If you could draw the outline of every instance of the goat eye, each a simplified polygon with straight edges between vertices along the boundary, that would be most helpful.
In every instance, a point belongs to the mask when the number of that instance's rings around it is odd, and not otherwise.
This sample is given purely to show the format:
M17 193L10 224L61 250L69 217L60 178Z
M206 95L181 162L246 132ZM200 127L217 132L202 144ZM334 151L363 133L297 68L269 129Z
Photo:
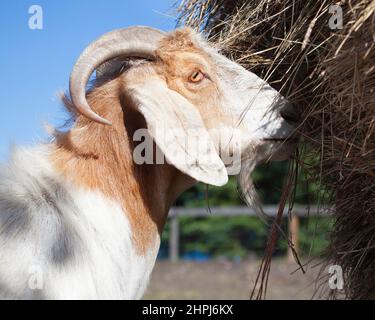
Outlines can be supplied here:
M197 70L193 72L189 77L189 81L195 83L197 83L203 80L204 79L204 75L201 71Z

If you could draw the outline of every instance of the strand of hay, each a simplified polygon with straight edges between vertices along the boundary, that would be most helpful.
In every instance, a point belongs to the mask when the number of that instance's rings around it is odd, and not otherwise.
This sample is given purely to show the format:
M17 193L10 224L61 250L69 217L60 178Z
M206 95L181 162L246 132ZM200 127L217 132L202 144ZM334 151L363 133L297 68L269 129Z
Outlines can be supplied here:
M335 207L333 214L334 224L330 239L327 264L336 264L343 268L345 296L351 299L364 299L375 298L375 96L375 0L328 1L323 0L185 0L179 6L180 22L206 32L227 54L245 67L268 81L299 107L303 120L299 129L306 150L297 160L311 172L313 178L321 183L330 191L330 198ZM330 30L328 22L332 15L329 8L333 4L339 4L343 12L343 30ZM317 164L311 165L310 158L318 159ZM333 298L338 291L331 291Z

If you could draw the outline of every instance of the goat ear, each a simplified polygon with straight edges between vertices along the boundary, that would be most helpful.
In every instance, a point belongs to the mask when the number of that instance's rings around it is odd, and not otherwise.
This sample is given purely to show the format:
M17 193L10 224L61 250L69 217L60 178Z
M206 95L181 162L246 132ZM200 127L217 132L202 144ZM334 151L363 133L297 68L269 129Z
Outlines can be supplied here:
M196 107L181 95L175 91L169 89L164 81L158 78L152 78L143 83L129 84L127 88L139 111L144 117L147 123L148 129L152 137L157 145L164 154L167 161L178 169L196 180L212 185L221 186L227 183L228 179L228 175L224 164L216 151L210 136Z

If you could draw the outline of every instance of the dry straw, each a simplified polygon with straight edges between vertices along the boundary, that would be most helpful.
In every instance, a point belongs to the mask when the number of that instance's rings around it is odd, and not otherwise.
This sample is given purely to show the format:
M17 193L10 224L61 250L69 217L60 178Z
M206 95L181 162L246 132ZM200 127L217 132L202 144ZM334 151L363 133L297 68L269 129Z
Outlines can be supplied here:
M299 129L303 142L304 150L297 161L304 166L315 180L320 182L330 193L330 198L335 209L332 214L334 222L328 250L328 263L340 265L343 269L345 294L348 299L375 299L375 84L375 0L330 1L326 0L185 0L179 6L180 22L206 32L212 40L218 44L227 55L268 81L292 101L299 108L303 120ZM343 15L343 29L331 29L339 21L331 19L335 8L331 6L339 5ZM313 164L310 159L318 160Z

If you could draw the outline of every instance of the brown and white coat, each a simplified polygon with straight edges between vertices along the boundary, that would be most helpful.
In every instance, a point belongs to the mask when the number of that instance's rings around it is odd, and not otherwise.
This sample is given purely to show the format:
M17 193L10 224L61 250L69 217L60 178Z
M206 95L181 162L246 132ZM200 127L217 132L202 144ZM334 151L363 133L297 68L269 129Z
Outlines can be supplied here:
M65 98L66 107L71 111L74 122L68 131L55 133L53 142L32 148L15 150L11 160L0 172L0 297L7 299L134 299L142 297L155 262L160 243L160 237L170 207L181 193L199 181L214 185L222 185L227 182L228 174L237 174L224 159L224 153L231 154L236 150L241 153L241 160L254 166L260 161L288 156L291 143L287 141L293 129L287 101L260 78L221 55L198 34L188 28L166 33L143 27L134 27L125 30L112 32L95 42L84 52L73 71L70 86L72 100ZM151 148L162 153L167 161L162 164L137 164L134 160L134 152L141 142L134 139L136 131L146 129L153 141ZM178 145L171 151L161 133L165 128L177 130L173 138ZM101 75L86 97L85 86L94 68ZM196 146L198 140L208 147L202 154ZM116 46L122 46L122 50L107 54ZM184 140L190 138L192 143L187 145ZM179 157L181 153L185 156L183 162ZM89 68L82 71L82 64Z

